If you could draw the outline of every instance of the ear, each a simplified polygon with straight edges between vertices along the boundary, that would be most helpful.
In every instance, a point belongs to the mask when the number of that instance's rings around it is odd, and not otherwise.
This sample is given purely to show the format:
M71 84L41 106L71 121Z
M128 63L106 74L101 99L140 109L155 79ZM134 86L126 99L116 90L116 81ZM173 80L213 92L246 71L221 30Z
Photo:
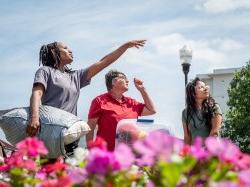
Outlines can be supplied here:
M116 81L115 77L113 80L112 78L112 86Z

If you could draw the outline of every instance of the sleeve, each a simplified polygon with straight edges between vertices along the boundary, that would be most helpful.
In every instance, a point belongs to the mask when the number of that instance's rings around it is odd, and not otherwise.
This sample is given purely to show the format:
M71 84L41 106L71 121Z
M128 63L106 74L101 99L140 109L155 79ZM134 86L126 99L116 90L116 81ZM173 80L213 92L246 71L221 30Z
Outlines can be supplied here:
M84 69L77 70L77 73L80 84L80 88L82 88L90 84L91 80L92 79L88 80L86 78L88 70L88 68L86 68Z
M132 99L133 106L133 110L137 112L138 116L141 116L143 110L145 106L145 104L137 101L134 99Z
M49 74L50 73L43 68L40 68L36 71L34 80L33 85L34 88L36 84L39 83L40 83L44 86L45 90L47 89L47 85Z
M88 119L97 118L99 118L101 114L101 105L98 99L99 98L95 98L92 102L90 107L88 115Z
M222 115L222 111L219 105L216 103L213 109L213 115L220 114L218 115Z
M185 108L182 112L182 122L185 123L187 122L187 113Z

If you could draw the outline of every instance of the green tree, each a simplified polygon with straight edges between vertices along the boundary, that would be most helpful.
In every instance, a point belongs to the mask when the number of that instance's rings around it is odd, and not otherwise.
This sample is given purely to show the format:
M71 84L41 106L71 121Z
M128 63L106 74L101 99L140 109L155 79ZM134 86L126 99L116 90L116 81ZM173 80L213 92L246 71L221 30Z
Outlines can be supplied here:
M221 133L222 137L226 137L229 138L238 145L243 152L250 153L250 60L240 71L236 72L228 90L229 99L228 103L229 109L226 115L226 120Z

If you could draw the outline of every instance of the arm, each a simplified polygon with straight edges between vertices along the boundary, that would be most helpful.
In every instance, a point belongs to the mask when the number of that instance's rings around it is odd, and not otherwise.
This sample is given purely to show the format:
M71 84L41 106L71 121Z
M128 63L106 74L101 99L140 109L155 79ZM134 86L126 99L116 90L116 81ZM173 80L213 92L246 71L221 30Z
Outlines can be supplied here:
M91 118L93 119L89 119L88 122L87 122L91 130L90 131L86 136L86 143L87 145L90 140L93 140L94 136L94 130L95 130L98 119L99 118Z
M145 88L142 81L138 79L134 78L134 82L135 86L141 94L144 101L145 107L144 107L141 115L143 116L155 114L156 112L153 102Z
M184 143L190 145L192 144L192 138L189 131L187 127L187 125L184 121L183 123L184 137Z
M143 47L145 43L146 40L135 40L128 42L124 44L114 51L104 57L99 61L90 66L87 73L86 79L89 80L98 73L106 67L108 66L114 62L129 48L136 47L136 48Z
M30 106L31 114L30 118L26 131L29 136L35 136L37 133L40 126L39 119L39 104L40 106L42 96L44 92L44 88L42 84L38 84L33 88L32 93L30 100Z
M222 121L222 116L219 114L214 114L211 121L212 125L212 128L210 132L209 136L219 136L219 131L221 127Z

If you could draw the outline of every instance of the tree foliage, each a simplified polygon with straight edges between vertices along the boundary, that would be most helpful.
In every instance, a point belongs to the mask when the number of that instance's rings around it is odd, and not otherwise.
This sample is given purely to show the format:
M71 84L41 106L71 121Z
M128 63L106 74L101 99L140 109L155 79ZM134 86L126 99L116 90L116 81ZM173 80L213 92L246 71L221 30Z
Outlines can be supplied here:
M222 137L226 137L229 138L238 145L239 145L240 149L244 152L250 153L250 60L240 71L236 72L228 90L229 99L228 103L229 109L226 115L226 120L224 125L222 129Z

